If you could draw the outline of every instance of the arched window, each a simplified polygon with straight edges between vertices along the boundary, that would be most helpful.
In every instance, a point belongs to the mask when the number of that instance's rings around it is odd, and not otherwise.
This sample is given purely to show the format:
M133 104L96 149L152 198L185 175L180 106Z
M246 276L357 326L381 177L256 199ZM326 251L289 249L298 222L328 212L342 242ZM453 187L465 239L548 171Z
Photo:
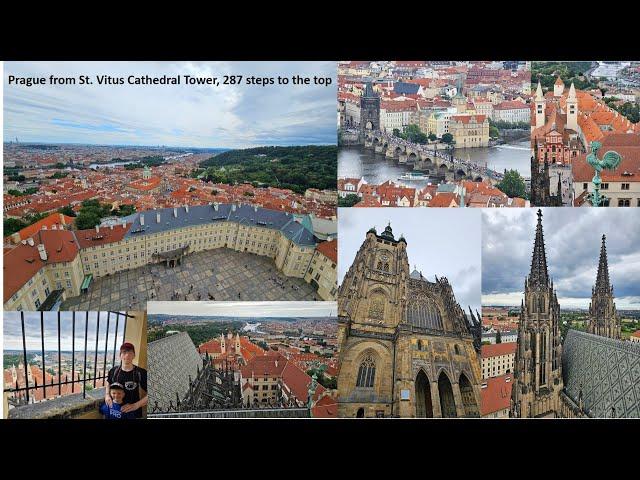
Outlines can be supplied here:
M382 262L380 261L378 261L377 266L377 270L382 270L383 266L382 268Z
M366 355L363 359L361 363L359 368L357 382L355 387L372 388L374 384L375 372L375 363L370 355Z
M417 344L418 350L422 351L421 350L423 349L422 341L420 340L418 340Z
M460 355L460 350L457 344L454 344L454 351L456 355Z
M389 263L385 263L384 266L384 271L388 272L389 270Z

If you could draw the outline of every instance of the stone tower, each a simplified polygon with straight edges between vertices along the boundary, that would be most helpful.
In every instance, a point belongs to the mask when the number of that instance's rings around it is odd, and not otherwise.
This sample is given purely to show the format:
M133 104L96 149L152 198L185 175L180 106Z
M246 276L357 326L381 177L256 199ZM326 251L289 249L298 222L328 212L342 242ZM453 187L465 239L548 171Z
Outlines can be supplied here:
M606 246L606 236L603 235L597 276L595 285L592 289L592 299L589 308L589 315L588 332L593 334L615 339L620 339L621 326L614 301L613 288L609 279L608 264Z
M559 325L560 309L553 283L548 274L542 224L542 211L538 210L538 218L530 274L525 280L525 298L521 305L516 354L511 414L516 417L527 418L549 416L556 416L560 410L559 397L563 387L561 353L562 349Z
M537 137L534 143L534 151L531 160L531 196L530 200L532 206L562 206L562 185L560 175L558 181L558 191L556 195L550 195L550 177L548 160L545 153L544 161L542 167L540 165L538 143Z
M455 299L452 287L445 277L429 281L417 270L410 273L405 240L401 235L397 240L388 225L380 235L375 228L370 229L338 291L338 343L340 354L340 372L338 376L338 415L342 417L478 417L480 401L480 367L469 320Z
M566 109L567 119L566 128L579 132L578 121L578 102L575 89L573 82L570 87L569 93L567 97L566 105Z
M459 77L457 81L456 90L456 95L452 98L451 102L453 107L455 107L457 113L462 114L466 113L467 107L467 98L463 94L462 79Z
M367 130L373 131L380 130L380 98L374 91L371 83L367 81L364 92L360 99L360 139L363 144L364 140L364 137Z
M545 113L546 105L544 97L542 91L541 84L542 83L538 82L535 99L535 107L536 111L535 120L535 128L539 128L545 125Z
M149 180L151 177L151 171L148 165L145 165L143 171L143 179L145 180Z

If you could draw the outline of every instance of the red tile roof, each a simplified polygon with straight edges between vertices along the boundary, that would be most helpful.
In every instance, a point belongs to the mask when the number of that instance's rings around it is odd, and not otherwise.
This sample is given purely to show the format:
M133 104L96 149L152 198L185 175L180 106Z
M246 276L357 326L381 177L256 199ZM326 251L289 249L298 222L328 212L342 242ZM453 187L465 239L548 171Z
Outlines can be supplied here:
M46 227L47 230L51 230L55 224L57 230L73 223L74 218L60 213L55 213L46 217L35 223L24 228L17 233L20 239L26 239L32 236L39 231Z
M94 227L94 229L80 230L76 231L76 235L80 248L86 248L113 243L122 240L131 227L132 223L114 225L113 228L109 227L100 227L98 233Z
M330 241L325 241L320 243L317 247L317 251L322 254L336 264L337 260L337 240L332 240Z
M43 230L38 232L33 236L34 246L20 244L14 248L4 253L3 275L4 279L4 302L6 302L43 267L47 264L66 262L72 262L78 254L78 246L73 232L65 230ZM39 243L44 245L48 256L47 261L41 260L38 249Z
M482 381L487 386L481 389L481 415L484 416L502 410L510 408L511 395L513 380L511 373L505 375L486 379Z
M486 358L505 355L515 354L517 346L517 342L509 342L507 343L503 343L486 345L482 345L481 356L482 358Z

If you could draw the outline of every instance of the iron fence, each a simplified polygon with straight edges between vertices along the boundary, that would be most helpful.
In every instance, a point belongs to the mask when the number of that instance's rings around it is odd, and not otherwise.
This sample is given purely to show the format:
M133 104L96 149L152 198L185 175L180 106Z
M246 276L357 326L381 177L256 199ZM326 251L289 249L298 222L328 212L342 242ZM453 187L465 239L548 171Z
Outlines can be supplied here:
M68 322L68 319L61 320L61 312L57 311L57 381L54 381L56 375L50 374L51 380L47 382L47 370L46 355L51 349L45 349L45 316L54 312L40 311L40 352L42 360L42 383L38 384L37 376L31 384L29 379L32 375L30 371L27 346L27 330L25 326L25 312L20 312L20 323L22 346L22 363L24 370L24 386L20 385L19 379L16 374L15 384L8 388L4 388L3 392L9 393L9 401L14 407L35 402L38 390L42 388L42 400L62 396L63 386L71 385L71 391L66 393L81 393L86 399L87 383L92 384L95 389L99 380L104 386L108 374L107 365L108 354L112 353L111 366L115 365L118 348L118 337L124 342L128 319L134 317L126 312L98 312L95 319L96 337L93 353L93 376L90 372L91 365L87 368L88 345L90 318L90 312L64 312L72 314L71 323L71 377L67 374L62 377L62 369L61 322ZM104 351L99 351L99 343L101 327L101 318L106 313L106 323L104 343ZM84 345L77 349L76 340L76 332L78 326L80 334L84 326ZM82 372L76 372L76 353L83 355ZM109 347L110 327L112 321L116 321L112 348ZM102 371L98 370L98 358L101 354L103 360ZM122 335L117 331L122 327Z

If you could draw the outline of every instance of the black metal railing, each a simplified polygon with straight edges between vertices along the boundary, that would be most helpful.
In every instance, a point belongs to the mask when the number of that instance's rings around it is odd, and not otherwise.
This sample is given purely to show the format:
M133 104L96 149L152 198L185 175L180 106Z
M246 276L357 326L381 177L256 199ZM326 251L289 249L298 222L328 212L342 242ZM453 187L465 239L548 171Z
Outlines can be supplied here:
M40 401L63 396L63 386L71 385L71 389L64 394L81 393L86 399L87 382L95 389L100 380L103 387L107 378L107 364L108 354L112 349L111 367L115 366L118 340L124 341L128 319L134 317L126 312L42 312L38 312L40 317L39 328L42 381L39 385L37 377L30 381L31 372L27 346L27 333L33 336L33 329L25 327L25 312L20 312L20 324L22 344L22 363L24 370L24 378L20 379L16 374L15 384L2 391L9 394L8 403L14 407L36 402L38 390L43 391ZM46 357L53 349L45 349L45 339L50 332L45 332L45 316L48 323L57 323L56 335L57 339L57 381L53 381L56 376L47 371ZM71 377L62 374L62 331L68 328L67 322L71 322ZM90 320L90 313L95 315L91 323L95 323L95 344L93 352L93 374L91 374L91 364L87 369L88 344ZM98 371L99 342L101 328L101 318L106 313L106 321L102 372ZM84 347L76 351L76 327L80 327L80 332L84 325ZM76 372L76 353L83 355L82 372ZM116 322L113 332L113 348L109 348L110 327L112 320ZM5 345L7 345L7 323L15 320L7 319L5 313ZM57 322L51 322L53 315L57 315ZM71 315L70 319L61 319L63 313L65 317ZM52 378L47 383L47 373ZM10 367L5 364L5 370Z

